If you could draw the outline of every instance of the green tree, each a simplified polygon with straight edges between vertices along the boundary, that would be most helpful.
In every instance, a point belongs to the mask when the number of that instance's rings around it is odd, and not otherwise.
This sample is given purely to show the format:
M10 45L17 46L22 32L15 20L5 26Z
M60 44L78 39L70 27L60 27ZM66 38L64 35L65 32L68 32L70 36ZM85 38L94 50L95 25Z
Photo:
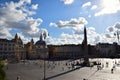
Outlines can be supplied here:
M6 80L6 75L3 69L4 65L2 61L0 61L0 80Z

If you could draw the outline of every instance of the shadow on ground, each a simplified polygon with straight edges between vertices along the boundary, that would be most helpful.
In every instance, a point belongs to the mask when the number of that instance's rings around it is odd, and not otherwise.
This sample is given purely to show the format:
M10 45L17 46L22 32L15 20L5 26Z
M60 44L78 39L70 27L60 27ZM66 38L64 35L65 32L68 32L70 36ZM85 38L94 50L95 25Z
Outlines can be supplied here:
M60 76L68 73L79 69L83 67L80 67L82 66L78 67L74 69L61 73L53 76L48 77L44 80L47 80Z

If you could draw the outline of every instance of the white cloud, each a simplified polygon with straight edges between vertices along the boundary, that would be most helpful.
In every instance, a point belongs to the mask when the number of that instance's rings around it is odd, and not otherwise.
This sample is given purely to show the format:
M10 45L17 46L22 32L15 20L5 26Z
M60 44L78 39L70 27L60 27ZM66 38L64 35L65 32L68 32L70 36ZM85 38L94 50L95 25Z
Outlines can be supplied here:
M36 10L37 8L38 10L38 4L33 4L32 7L32 9Z
M42 39L46 39L47 37L47 41L49 39L50 39L49 33L48 33L47 29L45 29L41 28L39 31L38 33L37 31L37 34L32 33L32 34L28 36L24 36L26 35L22 32L17 33L18 35L19 36L20 36L24 43L26 43L30 42L31 39L33 39L35 43L36 42L40 39L40 36L42 33L44 38ZM14 36L16 35L12 36L12 39ZM32 37L29 37L30 36ZM49 41L50 41L51 40L49 40ZM53 42L53 44L54 44L54 43Z
M93 10L97 8L97 5L93 5L91 8L91 10Z
M62 45L65 44L81 44L83 40L84 36L83 33L84 35L84 28L82 27L78 27L80 28L74 29L73 27L72 32L71 34L65 33L64 32L60 35L61 36L57 38L49 37L49 39L47 39L48 44ZM94 45L100 42L103 43L110 43L117 42L117 39L114 35L115 29L112 29L115 28L115 27L117 23L116 24L112 26L114 28L108 27L106 30L110 30L108 32L102 33L97 33L94 27L89 27L87 28L87 32L88 44L90 44Z
M117 22L112 26L107 27L106 31L112 33L116 32L118 30L119 32L120 28L120 22Z
M91 2L87 2L83 4L82 7L82 8L86 7L91 6Z
M105 34L106 38L111 38L114 37L110 34Z
M72 18L68 21L63 21L61 20L56 23L50 23L50 27L51 26L62 28L71 28L80 27L86 25L88 23L86 19L82 17L78 17L80 18Z
M83 40L84 28L84 24L85 24L89 23L84 19L86 18L81 18L75 19L77 18L73 18L68 21L61 21L60 19L60 21L56 23L52 23L49 25L61 28L66 28L64 27L71 28L72 32L71 34L66 33L62 33L59 38L55 39L57 38L54 38L50 37L53 39L48 40L48 42L52 44L52 43L55 44L60 44L58 45L63 44L81 44ZM115 34L111 33L107 33L100 34L96 32L94 27L89 27L88 26L87 31L88 44L96 44L100 42L108 43L109 42L111 43L115 41L114 37L112 36ZM112 29L107 28L107 30L110 30L107 32L110 32ZM51 42L49 41L51 40ZM53 43L54 42L56 43Z
M82 41L83 36L82 38L81 36L76 34L72 34L62 33L59 38L54 38L49 36L47 39L47 43L50 44L58 45L69 44L80 44Z
M87 16L90 18L93 16L89 15Z
M99 42L101 38L100 39L100 34L99 34L96 32L94 27L89 27L88 29L87 27L87 32L88 44L95 44Z
M116 35L118 31L118 34L120 34L120 22L117 22L112 26L107 27L106 31L108 32L104 35L107 37L106 40L111 40L108 42L117 42L117 35Z
M32 10L31 11L24 7L21 7L21 10L27 14L27 16L31 16L35 14L36 14L36 12ZM32 8L31 7L31 9L32 9Z
M76 34L83 34L84 33L83 30L84 26L80 27L73 28L73 33Z
M24 36L25 35L21 33L23 32L21 32L17 33L18 37L19 35L20 37L25 44L29 42L30 42L31 38L27 38ZM15 36L14 34L13 38Z
M25 2L30 4L31 2L31 0L22 0L20 1L25 1Z
M75 1L73 0L60 0L63 1L65 5L69 5L73 3Z
M57 24L52 22L48 25L51 26L57 27Z
M118 22L113 26L117 29L120 29L120 22Z
M95 15L96 16L98 16L106 14L110 14L117 13L119 10L120 12L120 1L118 0L101 0L101 5L99 6L100 10L101 11L96 12Z
M7 29L3 27L0 27L0 38L12 38L12 36L9 32L10 29Z
M107 27L106 31L108 32L112 32L116 29L113 27Z
M41 28L40 30L40 34L43 34L44 39L46 39L49 35L48 31L46 30L48 29L45 29Z
M13 30L16 30L20 32L20 34L23 38L25 42L30 38L32 37L34 38L39 37L39 34L38 33L42 30L39 28L40 24L44 21L40 18L38 18L36 19L31 16L36 13L35 10L36 9L37 9L38 4L32 5L30 5L31 1L32 0L20 0L19 2L15 2L11 1L12 2L6 2L6 3L1 5L0 10L0 36L4 38L4 37L11 38L12 36L10 32ZM34 7L32 10L32 6L34 5ZM29 3L29 7L28 5ZM45 30L44 31L45 33ZM47 31L46 32L47 34Z

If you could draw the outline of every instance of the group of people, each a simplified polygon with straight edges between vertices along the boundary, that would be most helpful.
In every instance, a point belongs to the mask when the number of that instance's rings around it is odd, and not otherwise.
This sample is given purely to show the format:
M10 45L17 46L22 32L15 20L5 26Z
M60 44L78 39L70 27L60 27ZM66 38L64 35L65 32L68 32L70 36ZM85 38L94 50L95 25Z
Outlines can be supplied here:
M46 64L46 68L49 69L53 70L54 69L59 67L60 70L60 67L62 71L69 70L70 70L74 69L76 65L80 64L80 61L79 60L75 60L71 61L68 60L64 61L47 61Z
M111 69L111 73L113 74L116 68L117 65L118 67L119 62L115 61L113 61L113 67Z
M116 61L116 60L114 61L113 61L111 65L112 65L111 70L112 75L113 74L116 68L116 66L120 63ZM104 63L98 62L97 66L97 70L100 70L104 68ZM105 65L106 63L106 68L109 68L110 63L107 61L106 61Z

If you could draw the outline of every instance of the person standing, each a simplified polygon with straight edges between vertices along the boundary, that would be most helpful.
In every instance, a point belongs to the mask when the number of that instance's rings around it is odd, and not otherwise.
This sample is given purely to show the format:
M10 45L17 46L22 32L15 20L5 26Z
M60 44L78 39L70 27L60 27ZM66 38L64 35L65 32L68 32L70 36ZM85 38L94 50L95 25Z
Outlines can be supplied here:
M106 68L108 68L109 63L107 61L106 64Z

